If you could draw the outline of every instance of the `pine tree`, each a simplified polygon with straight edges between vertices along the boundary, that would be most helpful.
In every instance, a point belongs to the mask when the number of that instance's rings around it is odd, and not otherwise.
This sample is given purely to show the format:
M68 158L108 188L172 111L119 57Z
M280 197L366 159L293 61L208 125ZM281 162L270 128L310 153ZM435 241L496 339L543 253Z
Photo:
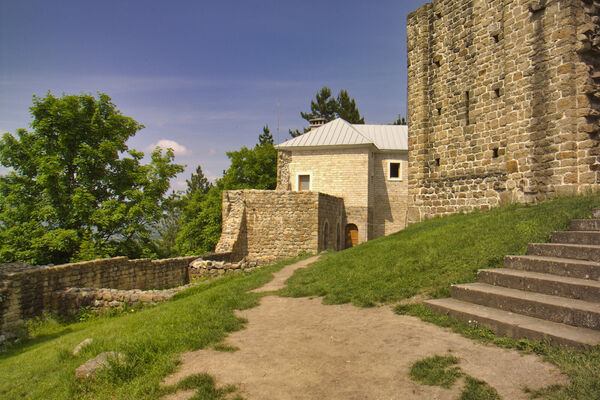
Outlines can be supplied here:
M186 180L187 185L186 194L187 198L191 198L195 192L199 190L201 193L205 194L211 189L212 185L208 179L204 175L200 165L199 165L194 173L191 175L189 180Z
M361 117L360 113L356 106L355 100L350 98L348 92L344 89L342 89L339 94L337 98L337 113L338 117L343 119L348 122L354 124L365 124L364 117Z
M364 124L365 122L358 109L355 100L351 98L345 89L341 90L337 98L332 97L332 92L330 88L325 86L321 90L317 92L315 99L311 101L311 112L301 112L301 117L309 122L313 119L319 118L323 118L325 122L329 122L337 118L341 118L353 124ZM304 128L302 133L299 129L289 130L289 136L296 137L308 132L311 128Z
M274 140L272 135L270 132L268 125L263 126L263 133L259 135L259 145L262 146L268 143L272 145L274 144Z
M397 120L391 123L391 125L407 125L407 122L405 118L400 114L399 115Z

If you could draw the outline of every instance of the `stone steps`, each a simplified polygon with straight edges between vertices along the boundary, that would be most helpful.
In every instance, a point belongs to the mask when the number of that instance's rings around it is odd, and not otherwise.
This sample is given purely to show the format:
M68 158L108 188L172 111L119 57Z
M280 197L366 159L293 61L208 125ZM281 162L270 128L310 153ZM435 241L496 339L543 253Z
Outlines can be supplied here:
M451 291L452 297L456 299L502 310L574 326L600 330L600 304L555 296L478 283L453 285Z
M525 337L533 340L546 339L555 343L578 347L583 346L594 346L600 344L600 208L593 211L593 219L571 221L571 231L551 233L551 243L537 243L528 245L527 255L505 257L504 268L479 270L477 283L453 285L451 289L452 298L426 301L425 305L434 311L492 329L498 334L514 337Z
M596 218L595 219L573 220L571 223L571 231L600 231L600 219Z
M594 346L600 342L600 331L590 329L580 328L513 313L497 309L461 301L451 298L432 300L427 301L427 307L441 314L445 314L468 322L472 325L484 327L492 330L498 335L519 338L527 338L534 341L541 340L548 340L554 343L573 347Z
M591 245L600 245L600 231L568 231L566 232L555 232L551 233L551 242L554 243L572 244Z
M587 279L574 278L542 273L499 268L500 269L492 269L480 270L478 274L478 282L485 283L491 285L544 294L600 303L600 282Z
M600 262L600 246L573 244L551 243L537 243L528 245L528 255L563 258L598 262Z
M551 274L556 275L583 279L600 280L600 263L595 262L552 257L532 256L525 255L523 256L506 256L504 260L505 268Z

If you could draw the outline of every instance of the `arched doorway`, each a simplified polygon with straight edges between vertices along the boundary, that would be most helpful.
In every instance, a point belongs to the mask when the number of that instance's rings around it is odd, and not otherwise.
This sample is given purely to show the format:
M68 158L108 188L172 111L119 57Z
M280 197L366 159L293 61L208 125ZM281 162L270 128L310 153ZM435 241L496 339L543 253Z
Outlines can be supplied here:
M346 242L345 244L345 248L349 248L358 245L358 227L354 224L349 224L346 226L345 233Z
M329 229L328 224L329 223L325 222L323 230L323 250L327 250L328 246L328 231Z

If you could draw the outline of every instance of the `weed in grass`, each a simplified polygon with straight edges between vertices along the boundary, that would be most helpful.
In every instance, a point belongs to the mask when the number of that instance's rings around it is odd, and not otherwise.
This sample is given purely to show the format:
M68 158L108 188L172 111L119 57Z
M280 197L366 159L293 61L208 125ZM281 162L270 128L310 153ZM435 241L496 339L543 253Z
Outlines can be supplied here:
M462 400L502 400L498 393L495 389L485 382L474 378L470 376L466 376L466 383L464 388L459 399Z
M422 384L433 386L440 386L449 389L453 386L458 379L463 375L459 368L455 366L459 362L458 358L451 356L437 356L424 359L413 364L410 370L410 375L412 379Z
M212 345L213 350L223 352L235 352L239 350L239 347L235 346L230 346L223 343L220 343L213 346Z

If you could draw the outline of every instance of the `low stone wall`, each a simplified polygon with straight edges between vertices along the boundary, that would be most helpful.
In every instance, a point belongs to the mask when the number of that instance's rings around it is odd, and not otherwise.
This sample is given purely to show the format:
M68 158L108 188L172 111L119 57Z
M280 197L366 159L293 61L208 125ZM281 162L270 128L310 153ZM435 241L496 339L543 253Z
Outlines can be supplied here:
M189 283L189 263L199 257L194 256L163 260L152 260L148 259L130 260L125 257L97 260L53 266L33 266L21 263L0 265L0 332L6 332L18 325L25 319L38 315L45 311L53 311L57 293L68 288L92 288L96 289L107 288L123 290L139 289L143 290L172 288Z
M175 288L162 290L141 290L137 289L131 290L107 289L83 288L70 288L57 292L53 298L52 311L64 315L72 315L77 314L83 307L89 307L90 311L97 311L129 305L150 305L170 300L176 294L195 285L193 283Z
M250 272L259 266L257 262L248 262L245 258L237 262L224 261L219 259L220 254L204 256L194 261L190 265L190 278L193 279L205 277L219 276L232 273L243 272Z

